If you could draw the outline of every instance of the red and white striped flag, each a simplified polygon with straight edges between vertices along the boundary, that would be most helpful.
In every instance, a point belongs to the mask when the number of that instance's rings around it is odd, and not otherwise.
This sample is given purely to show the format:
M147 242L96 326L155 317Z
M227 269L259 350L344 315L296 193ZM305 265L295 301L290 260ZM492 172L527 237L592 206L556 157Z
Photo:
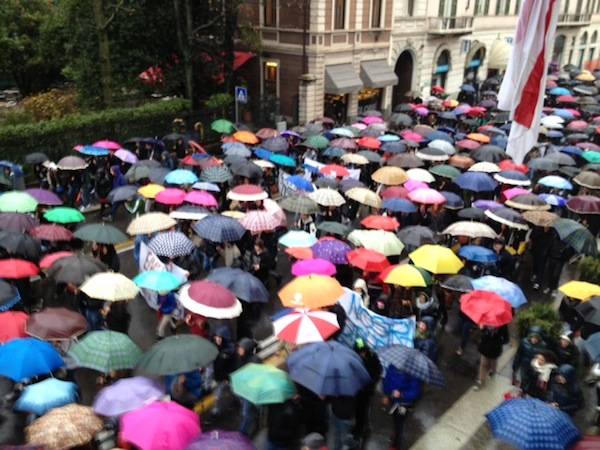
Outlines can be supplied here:
M522 163L526 155L537 142L546 81L546 72L553 50L556 29L560 6L560 0L525 0L522 5L517 25L511 57L498 96L498 103L499 109L508 110L513 121L508 141L507 152L518 164Z

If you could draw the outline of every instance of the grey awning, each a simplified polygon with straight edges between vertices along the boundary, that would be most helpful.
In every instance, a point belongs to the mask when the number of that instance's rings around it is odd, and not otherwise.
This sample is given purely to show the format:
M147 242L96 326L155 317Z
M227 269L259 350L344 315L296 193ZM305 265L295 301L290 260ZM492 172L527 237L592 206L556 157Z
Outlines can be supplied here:
M386 59L381 59L379 60L366 61L361 63L361 67L360 76L365 86L371 88L380 88L392 85L396 85L398 83L398 79L392 68L387 63Z
M363 83L356 73L352 64L345 64L329 65L325 67L325 92L329 94L334 94L339 95L341 94L356 93L363 87Z

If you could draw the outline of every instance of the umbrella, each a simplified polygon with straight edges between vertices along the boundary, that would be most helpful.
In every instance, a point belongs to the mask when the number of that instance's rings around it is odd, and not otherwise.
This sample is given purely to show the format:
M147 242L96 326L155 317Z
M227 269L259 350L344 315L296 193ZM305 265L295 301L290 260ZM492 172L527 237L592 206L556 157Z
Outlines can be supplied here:
M559 291L568 297L583 301L587 300L595 296L600 296L600 286L589 282L572 280L564 284L559 287Z
M10 311L6 312L0 312L0 343L2 344L12 339L27 337L25 330L25 325L28 319L28 315L26 313L19 311Z
M48 225L44 224L43 225L39 225L31 230L30 231L30 235L38 239L52 242L63 241L70 241L73 237L73 233L67 229L65 227L53 224ZM39 250L39 243L35 245Z
M271 231L282 225L281 223L281 219L276 217L272 214L265 210L252 210L247 212L244 217L240 219L240 224L247 230L254 234L256 234L267 231Z
M432 283L432 279L428 272L415 266L408 264L397 265L391 266L383 271L379 276L383 281L385 283L392 284L404 287L425 287Z
M286 372L270 365L253 363L249 363L234 372L230 375L232 390L238 396L256 405L262 405L282 403L291 398L297 393L294 385Z
M488 248L477 245L467 245L461 247L458 253L460 257L473 262L484 264L492 264L496 263L498 258L495 252Z
M68 224L81 222L85 221L85 216L78 210L73 208L65 207L57 207L49 210L45 212L43 216L46 221L63 224Z
M488 275L473 280L471 282L474 289L478 290L494 292L512 305L513 308L519 308L528 302L521 288L516 284L504 278Z
M570 190L574 187L569 181L559 176L554 175L550 175L542 178L537 182L540 184L552 188L563 190Z
M88 277L96 273L106 271L106 266L98 260L89 256L77 254L75 255L66 257L58 260L53 264L48 273L48 277L53 277L57 283L71 283L78 286L82 284Z
M103 421L95 415L90 407L74 404L70 404L62 407L53 409L43 416L39 418L26 428L26 439L28 444L33 445L40 445L46 450L63 450L82 446L89 443L103 427Z
M137 189L137 192L145 198L150 199L155 199L158 194L166 189L164 186L157 184L151 183Z
M430 228L423 226L416 225L418 226L409 226L402 229L397 233L398 237L405 246L410 249L415 249L425 244L431 244L436 241L434 233Z
M381 168L376 171L371 175L371 179L376 182L382 184L391 186L400 185L407 181L408 177L405 171L398 167L390 166L386 166Z
M473 238L483 237L484 238L494 239L498 236L493 229L484 223L467 221L460 221L454 223L446 228L441 234L448 234L454 236L467 236Z
M473 290L472 292L462 295L460 301L460 309L465 314L474 322L479 325L485 326L498 327L508 324L512 321L512 305L507 301L494 292L479 290Z
M235 125L228 120L224 119L217 119L211 123L211 130L221 134L225 134L228 135L233 133L236 129Z
M49 378L43 381L27 386L16 402L14 407L16 411L21 411L35 414L37 416L41 416L52 409L76 402L78 397L78 388L75 383L63 381L53 378Z
M335 304L344 292L343 288L335 278L319 275L308 275L295 278L284 286L278 293L283 305L289 307L300 307L316 309Z
M318 212L318 206L315 201L308 197L302 196L293 195L288 197L283 198L279 203L280 207L285 210L291 212L298 214L313 214Z
M61 170L83 170L88 167L88 163L80 157L74 156L66 156L59 160L57 164L57 168Z
M470 208L465 208L458 211L457 216L462 219L466 219L476 221L483 221L486 217L483 210L475 207L468 207Z
M177 222L166 214L159 212L150 212L140 216L131 221L127 228L127 233L131 235L138 235L151 234L160 231L166 230L175 226Z
M347 255L348 261L353 266L361 269L365 272L380 272L389 266L389 262L384 254L367 248L360 248L350 251Z
M183 450L201 433L199 417L196 413L172 401L164 402L156 401L141 408L127 413L122 416L120 422L120 436L121 440L131 443L141 450Z
M429 188L422 187L414 190L408 193L408 197L412 202L428 205L428 204L435 205L443 204L447 201L445 196L437 191Z
M179 292L179 299L182 305L188 310L194 313L207 317L219 319L232 318L239 316L242 312L242 308L241 304L231 291L219 284L213 281L195 281L182 287Z
M0 195L0 212L26 213L35 211L37 207L38 203L34 197L26 192L18 191L10 191Z
M525 221L519 213L509 208L502 207L497 209L491 210L485 210L485 215L492 220L499 223L509 226L509 227L521 230L526 230L529 228L525 223Z
M315 190L313 185L311 181L307 179L300 175L293 175L295 176L290 176L285 179L285 183L292 186L301 191L308 192L312 192Z
M45 153L41 152L32 152L34 153L26 154L24 160L26 164L28 164L35 165L43 163L50 160L49 159L49 158Z
M542 227L548 227L552 226L555 221L560 217L555 214L548 211L526 211L521 215L526 221L534 225Z
M579 185L591 189L600 189L600 174L591 171L583 171L573 178L573 181Z
M52 253L48 254L41 259L39 263L39 267L43 270L49 269L54 263L60 259L70 256L74 255L74 253L69 251L59 251Z
M370 215L362 220L361 223L365 228L372 229L376 229L388 231L394 231L398 229L400 225L398 221L394 217L379 215Z
M246 231L239 221L235 219L221 215L212 215L206 217L198 222L193 226L193 230L202 238L214 242L231 242L240 240Z
M362 156L367 159L368 162L373 163L379 163L382 161L382 157L377 153L373 151L365 150L361 150L356 154Z
M115 383L102 389L98 394L94 400L93 409L95 413L107 417L117 417L129 412L142 408L147 404L158 400L163 397L165 392L162 386L154 380L139 376L120 379Z
M429 170L432 174L446 178L453 179L459 176L461 172L453 166L444 164L432 166Z
M304 231L294 230L290 230L278 239L278 243L285 247L310 247L316 243L317 241L316 237ZM330 222L333 223L338 223L334 222Z
M322 239L312 246L312 251L313 257L327 260L335 264L347 264L348 262L346 254L351 250L349 245L337 239Z
M250 184L246 184L237 186L231 190L227 194L227 198L231 200L242 201L242 202L259 201L268 198L268 194L259 186Z
M341 206L346 202L342 195L337 191L333 189L327 188L322 188L308 194L309 199L310 198L318 204L324 206Z
M213 343L203 338L189 334L181 334L168 337L161 340L154 344L148 351L144 353L138 363L137 370L140 372L158 376L186 373L209 365L216 359L219 351Z
M242 131L238 131L233 134L233 138L239 142L246 144L253 145L258 144L259 140L253 132L243 130Z
M109 202L113 203L129 201L136 197L138 193L138 187L134 185L126 185L117 188L110 191L107 198L108 198Z
M472 283L472 278L462 275L454 275L449 277L445 281L440 284L442 288L453 291L465 293L470 292L474 289Z
M17 256L31 260L37 261L40 256L40 244L38 241L27 235L14 232L4 231L0 231L0 248L4 249L10 256ZM33 231L39 228L39 226L31 230Z
M17 233L25 233L33 228L38 225L37 221L32 215L25 213L8 212L0 213L0 230L16 232Z
M397 236L390 232L381 230L354 230L348 236L348 240L357 246L361 246L371 250L374 250L388 256L401 254L404 248L404 244L399 240Z
M416 349L400 345L395 345L378 350L378 355L384 367L393 366L399 371L426 383L442 387L446 384L445 383L443 376L435 363L422 352Z
M589 356L592 361L596 363L600 358L600 332L596 332L588 336L584 341L584 347Z
M221 191L220 187L216 184L215 183L205 182L200 181L198 182L193 184L192 187L193 189L198 190L217 192Z
M186 195L185 191L175 188L169 188L162 190L155 195L155 201L162 204L171 206L175 205L179 205L183 203Z
M535 398L507 400L486 415L491 429L494 436L522 450L535 450L566 449L580 439L580 433L578 429L573 423L570 417L559 409Z
M578 214L600 214L600 198L594 196L588 195L581 195L572 197L567 201L566 205L568 209Z
M180 287L185 280L178 276L170 272L164 271L147 271L138 274L132 281L140 288L152 290L158 292L170 292Z
M138 158L135 154L128 150L121 148L119 148L119 149L115 151L114 156L124 162L130 164L134 164L138 162Z
M188 220L197 221L203 219L209 215L209 211L205 208L189 205L184 205L174 210L169 213L169 217L179 220Z
M37 188L31 188L24 191L30 195L40 204L50 206L57 206L63 204L62 200L53 192L45 189Z
M553 227L557 232L561 240L570 245L577 253L592 256L599 254L595 237L581 224L573 220L560 218L554 222Z
M415 152L415 156L426 161L445 161L449 159L449 155L442 150L431 147L427 147L422 149Z
M191 254L195 247L191 240L186 235L179 231L171 231L167 232L162 232L155 235L150 241L148 245L149 249L159 256L162 256L170 258L174 258L184 256Z
M372 381L360 357L351 349L335 341L330 341L309 344L292 353L288 359L289 376L295 381L320 396L353 396L367 384Z
M322 221L317 226L317 230L321 231L324 233L337 235L343 237L344 237L352 230L349 226L342 224L338 222L328 221Z
M0 260L0 278L9 279L17 279L28 278L36 275L40 272L37 266L29 261L11 258L12 259L4 259ZM13 305L16 304L17 300Z
M217 283L231 291L236 297L249 303L265 303L269 301L269 294L261 280L249 273L237 268L232 268L225 267L212 270L205 279Z
M97 223L95 224L91 224L85 225L76 230L74 234L75 237L84 241L106 244L116 244L127 241L127 236L114 226L103 223Z
M33 313L29 318L26 325L25 332L29 335L39 339L48 340L69 340L78 336L84 333L88 330L88 323L84 316L74 311L64 308L53 308L47 307L38 312Z
M519 171L514 171L511 170L507 171L503 171L494 175L494 179L501 183L509 185L520 186L528 186L532 183L526 175Z
M446 209L458 210L464 208L465 205L463 199L458 195L452 192L448 191L441 191L440 194L443 195L446 201L444 205Z
M414 168L406 171L406 174L410 180L418 181L426 183L432 183L436 180L431 174L431 173L424 169L420 168ZM405 185L409 183L407 182Z
M379 209L382 205L382 200L378 194L366 188L362 187L356 187L352 188L345 192L346 197L356 201L364 205Z
M588 324L596 326L600 326L600 297L593 297L587 301L581 303L575 307L576 311L586 324Z
M314 259L310 258L308 259L302 260L295 262L292 266L291 271L294 276L299 276L310 275L314 274L319 275L332 276L336 274L336 268L334 264L326 260L322 259Z
M233 177L232 173L227 167L223 166L215 166L204 169L201 174L202 179L208 182L217 183L221 183L230 181Z
M171 184L178 185L182 185L186 184L191 185L198 181L198 177L192 171L185 169L177 169L168 173L165 178L165 182Z
M389 211L394 212L409 213L413 213L417 211L417 207L413 203L408 200L397 198L392 198L383 201L383 208Z
M389 187L384 190L381 194L382 199L387 200L387 199L398 198L407 198L408 194L409 191L404 187L398 186L392 186L394 187Z
M490 176L485 173L479 172L466 172L453 179L454 183L458 185L461 189L477 192L487 192L495 190L497 183Z
M258 165L253 163L249 161L242 161L231 165L231 172L236 175L246 178L258 178L262 177L262 169ZM213 181L208 179L207 179L209 181Z
M64 362L62 358L55 348L49 343L32 338L12 339L0 347L0 375L8 378L17 382L21 382L42 375L47 375L64 366Z
M388 165L402 168L406 169L411 168L421 167L425 165L423 161L414 155L410 153L400 153L388 160Z
M261 143L261 147L269 151L274 152L280 152L287 151L289 147L289 144L286 138L281 136L273 136L266 139ZM260 138L260 130L257 134Z
M91 298L108 301L118 301L129 300L135 298L139 292L138 287L128 278L122 274L117 272L101 272L93 275L89 278L80 286L80 290Z
M135 367L142 354L140 349L126 334L114 331L91 331L71 348L68 353L73 359L78 367L84 367L106 373L118 370L129 369Z
M189 444L186 448L186 450L256 450L255 446L250 439L243 434L239 432L222 431L218 430L211 430L213 431L203 433Z
M415 265L435 274L455 274L463 267L463 263L460 260L449 248L438 245L425 244L408 255Z

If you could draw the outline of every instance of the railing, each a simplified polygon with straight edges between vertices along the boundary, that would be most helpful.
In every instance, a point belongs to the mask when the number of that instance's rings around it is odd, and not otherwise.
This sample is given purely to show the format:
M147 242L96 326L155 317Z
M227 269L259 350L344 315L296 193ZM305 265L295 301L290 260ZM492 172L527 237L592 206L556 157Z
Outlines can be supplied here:
M439 34L451 34L468 33L473 30L473 17L469 16L458 16L456 17L431 17L427 19L427 29L428 33Z
M591 23L591 13L579 13L577 14L563 14L559 15L558 24L560 26L580 26Z

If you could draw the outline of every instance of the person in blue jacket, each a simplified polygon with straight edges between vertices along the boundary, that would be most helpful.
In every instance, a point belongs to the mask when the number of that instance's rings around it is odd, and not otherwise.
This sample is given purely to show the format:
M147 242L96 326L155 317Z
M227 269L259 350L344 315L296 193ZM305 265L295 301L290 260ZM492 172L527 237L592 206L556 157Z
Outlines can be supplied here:
M402 441L404 424L408 413L408 409L414 405L421 396L422 392L421 381L418 379L398 370L394 365L388 365L383 382L383 390L385 395L384 402L390 408L388 412L392 419L394 430L391 441L390 450L400 450Z

